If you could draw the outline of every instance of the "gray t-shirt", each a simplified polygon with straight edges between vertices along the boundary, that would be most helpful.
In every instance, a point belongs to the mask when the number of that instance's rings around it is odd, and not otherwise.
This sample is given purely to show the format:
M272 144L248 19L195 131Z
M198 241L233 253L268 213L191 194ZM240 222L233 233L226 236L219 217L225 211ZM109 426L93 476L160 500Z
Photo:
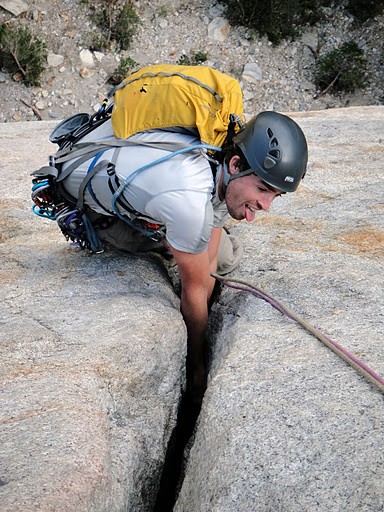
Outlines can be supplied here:
M228 214L225 203L219 200L210 164L205 149L198 149L168 158L172 151L138 144L165 143L170 142L185 146L201 143L193 133L180 133L176 131L152 130L136 134L128 139L136 144L120 148L116 159L115 176L108 175L106 164L91 180L91 189L87 188L84 196L85 204L95 211L105 215L113 215L112 200L114 191L136 171L144 166L148 167L136 174L125 188L122 196L135 211L140 212L139 217L166 226L166 239L172 247L185 252L198 253L206 249L212 228L222 226ZM80 185L83 179L96 160L93 158L83 163L66 178L63 183L67 191L73 196L77 198ZM97 141L114 139L111 122L107 121L81 141ZM112 160L115 150L111 148L98 157L97 162ZM120 213L128 213L118 206ZM217 171L216 182L219 178L220 170ZM164 161L153 164L160 159Z

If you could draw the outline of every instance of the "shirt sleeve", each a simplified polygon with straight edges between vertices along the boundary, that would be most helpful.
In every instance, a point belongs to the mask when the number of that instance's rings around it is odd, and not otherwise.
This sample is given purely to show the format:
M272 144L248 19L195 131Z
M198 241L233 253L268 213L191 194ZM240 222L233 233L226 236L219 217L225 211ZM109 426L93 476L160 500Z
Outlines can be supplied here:
M230 217L225 203L224 202L219 205L213 208L213 213L214 217L213 222L213 227L223 227L225 223Z

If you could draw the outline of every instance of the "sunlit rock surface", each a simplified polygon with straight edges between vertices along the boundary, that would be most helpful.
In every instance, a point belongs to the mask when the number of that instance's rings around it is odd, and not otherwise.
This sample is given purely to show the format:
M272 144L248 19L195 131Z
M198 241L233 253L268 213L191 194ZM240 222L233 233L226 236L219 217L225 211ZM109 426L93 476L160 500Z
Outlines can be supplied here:
M225 289L212 315L212 328L215 332L210 378L188 463L184 482L175 511L223 512L332 511L375 512L384 507L384 403L382 394L319 341L265 302L243 292ZM246 254L243 264L231 277L249 280L269 292L319 329L346 347L353 354L384 376L384 117L384 107L332 110L293 115L307 134L310 150L310 163L307 176L298 192L277 200L268 213L259 214L251 225L241 224L231 230L244 239Z
M179 310L179 302L165 274L151 257L141 259L116 252L93 255L71 248L54 222L39 218L31 213L29 173L46 163L48 155L56 150L46 140L54 124L33 122L0 125L1 259L0 470L0 512L53 511L97 511L150 510L155 500L168 440L175 423L177 409L185 373L186 332Z

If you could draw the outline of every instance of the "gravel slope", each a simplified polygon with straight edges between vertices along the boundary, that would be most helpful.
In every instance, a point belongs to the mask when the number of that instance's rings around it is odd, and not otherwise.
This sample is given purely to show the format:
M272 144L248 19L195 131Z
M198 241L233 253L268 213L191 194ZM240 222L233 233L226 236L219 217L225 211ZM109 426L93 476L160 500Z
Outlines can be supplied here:
M63 118L79 111L93 112L110 88L107 80L118 65L120 56L131 56L140 66L161 62L176 63L182 54L190 56L198 51L208 52L208 64L237 77L243 86L246 111L252 113L265 109L274 109L280 111L316 110L354 105L374 105L384 103L383 83L384 79L383 63L384 19L382 15L359 28L355 26L353 18L342 12L333 13L329 23L308 29L298 41L284 42L275 48L267 39L252 35L242 27L231 27L224 41L213 40L208 37L210 23L223 15L223 6L207 0L191 0L188 6L180 0L142 0L134 4L141 21L130 50L93 55L94 67L84 64L80 57L81 51L89 48L95 28L90 20L90 7L77 0L43 0L36 3L29 0L29 9L17 19L0 7L0 22L19 22L29 26L46 41L50 53L60 56L61 63L48 66L40 87L28 88L14 81L3 69L0 73L0 122ZM315 98L316 92L313 82L314 55L320 47L320 54L350 39L357 41L364 50L368 63L369 80L366 90L339 97L328 94ZM244 66L250 63L256 64L260 71L260 79L252 82L243 79Z

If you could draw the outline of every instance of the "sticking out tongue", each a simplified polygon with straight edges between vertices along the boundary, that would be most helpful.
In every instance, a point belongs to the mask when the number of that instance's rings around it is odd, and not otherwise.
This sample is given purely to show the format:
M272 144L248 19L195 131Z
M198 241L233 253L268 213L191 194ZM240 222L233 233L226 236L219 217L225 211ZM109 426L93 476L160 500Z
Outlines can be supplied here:
M255 216L256 215L254 211L252 211L247 205L245 208L245 217L247 222L250 222L254 220Z

